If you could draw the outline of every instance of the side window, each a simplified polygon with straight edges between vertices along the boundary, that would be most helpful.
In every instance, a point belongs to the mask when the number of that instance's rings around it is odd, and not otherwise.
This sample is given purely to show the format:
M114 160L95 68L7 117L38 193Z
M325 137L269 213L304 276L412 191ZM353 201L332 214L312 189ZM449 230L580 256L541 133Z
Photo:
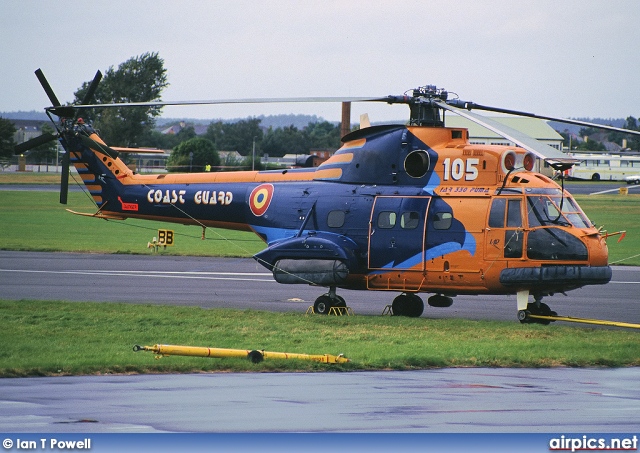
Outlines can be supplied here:
M523 253L523 238L524 236L522 232L517 230L505 230L504 251L504 258L521 258Z
M329 212L327 219L327 223L328 227L333 228L339 228L344 225L345 217L345 212L340 210L335 210Z
M414 229L418 227L420 219L420 213L413 211L408 212L404 212L401 217L401 228L406 229Z
M396 223L396 218L397 216L395 212L389 211L382 211L378 216L377 222L377 226L382 229L390 229L394 227Z
M445 230L450 228L452 223L453 215L447 212L438 212L434 214L433 221L433 225L435 229L440 230Z
M504 226L505 211L506 205L506 198L497 198L493 200L490 212L489 219L489 227L496 228L503 228Z
M520 206L522 201L519 199L508 199L507 222L507 227L522 227L522 218Z

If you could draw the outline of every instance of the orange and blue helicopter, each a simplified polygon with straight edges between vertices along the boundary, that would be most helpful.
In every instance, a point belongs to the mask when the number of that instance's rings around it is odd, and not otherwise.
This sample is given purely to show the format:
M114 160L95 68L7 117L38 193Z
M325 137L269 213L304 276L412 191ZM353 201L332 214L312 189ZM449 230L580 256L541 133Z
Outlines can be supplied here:
M541 298L589 285L608 284L613 273L608 264L607 234L596 228L568 192L545 174L534 171L539 158L561 173L576 162L561 152L489 118L470 112L476 109L519 115L634 133L624 129L485 106L452 98L447 91L428 85L403 95L377 98L339 98L234 99L213 101L159 102L93 105L89 103L102 76L98 71L81 104L62 107L40 69L37 76L53 105L45 109L58 133L44 135L20 145L20 152L57 138L66 151L63 162L60 203L66 203L69 167L73 164L97 206L97 212L86 215L101 219L142 219L255 232L267 246L253 257L280 283L313 285L329 289L315 300L314 312L327 315L332 307L346 307L346 302L337 292L338 288L395 292L391 313L418 318L425 308L420 293L431 293L428 305L448 308L456 295L515 295L518 319L522 322L543 322L529 315L556 315ZM365 127L342 137L343 146L318 167L263 171L211 172L180 174L137 174L126 166L119 154L127 150L108 146L93 127L78 116L83 109L113 107L305 101L379 102L407 104L411 110L408 125L381 125ZM517 146L471 145L467 129L445 126L445 111L461 115L505 137Z

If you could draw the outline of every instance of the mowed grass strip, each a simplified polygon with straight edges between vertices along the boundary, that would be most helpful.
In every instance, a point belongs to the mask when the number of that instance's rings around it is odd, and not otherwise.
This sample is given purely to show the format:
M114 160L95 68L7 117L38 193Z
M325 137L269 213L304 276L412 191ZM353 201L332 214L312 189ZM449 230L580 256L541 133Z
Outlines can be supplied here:
M162 222L128 219L124 221L106 220L75 215L67 211L67 208L78 212L95 213L98 209L84 193L71 192L66 206L59 204L59 194L55 192L33 191L4 191L0 192L0 249L24 251L51 251L144 254L153 254L157 252L146 246L157 234L158 229L173 229L175 245L164 248L160 247L157 253L184 255L250 257L267 246L254 233L208 228L202 241L202 227Z
M637 331L520 324L515 322L502 322L361 316L340 317L242 310L87 302L50 302L24 300L20 301L0 301L0 312L3 327L0 333L0 377L90 374L247 371L308 371L404 370L440 367L521 367L586 366L607 367L640 366L640 336ZM134 344L146 345L167 344L313 354L344 354L352 362L332 365L300 360L266 360L258 365L241 358L201 358L170 356L156 360L153 353L132 351Z
M61 174L53 172L26 172L4 171L0 173L0 184L8 184L19 185L23 184L54 185L59 185L61 180ZM79 177L76 171L72 169L71 172L75 178L79 178ZM42 166L42 170L47 167Z
M625 237L619 242L621 236L613 236L607 240L610 264L633 265L640 266L640 194L628 195L583 195L575 197L578 202L589 218L597 227L601 227L610 233L621 231L626 231Z

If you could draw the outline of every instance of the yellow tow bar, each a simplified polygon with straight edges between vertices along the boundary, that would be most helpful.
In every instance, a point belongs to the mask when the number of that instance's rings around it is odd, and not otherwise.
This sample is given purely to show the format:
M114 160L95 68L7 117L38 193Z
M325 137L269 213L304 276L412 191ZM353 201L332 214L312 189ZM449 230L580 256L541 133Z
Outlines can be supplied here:
M144 346L136 345L132 348L134 352L143 351L148 351L156 354L161 357L173 355L202 357L223 358L235 357L236 358L247 358L254 363L258 363L266 359L294 359L314 361L324 363L346 363L350 361L341 354L337 356L327 354L317 355L277 352L272 352L261 350L253 350L231 349L187 346L169 345L163 345L157 344L153 346Z
M582 323L600 325L640 329L640 324L636 324L612 321L582 318L563 316L549 316L528 314L527 317L537 319L552 321L560 321Z

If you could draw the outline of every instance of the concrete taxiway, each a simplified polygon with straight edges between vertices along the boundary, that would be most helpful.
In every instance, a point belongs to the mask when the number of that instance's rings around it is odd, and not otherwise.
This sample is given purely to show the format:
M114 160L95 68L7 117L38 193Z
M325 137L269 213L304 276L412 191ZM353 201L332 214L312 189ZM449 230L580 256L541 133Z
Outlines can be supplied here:
M211 374L185 375L107 376L3 379L0 389L0 432L353 432L472 432L481 433L508 432L549 433L637 432L640 422L638 407L640 399L640 368L614 369L497 369L473 368L398 372Z

